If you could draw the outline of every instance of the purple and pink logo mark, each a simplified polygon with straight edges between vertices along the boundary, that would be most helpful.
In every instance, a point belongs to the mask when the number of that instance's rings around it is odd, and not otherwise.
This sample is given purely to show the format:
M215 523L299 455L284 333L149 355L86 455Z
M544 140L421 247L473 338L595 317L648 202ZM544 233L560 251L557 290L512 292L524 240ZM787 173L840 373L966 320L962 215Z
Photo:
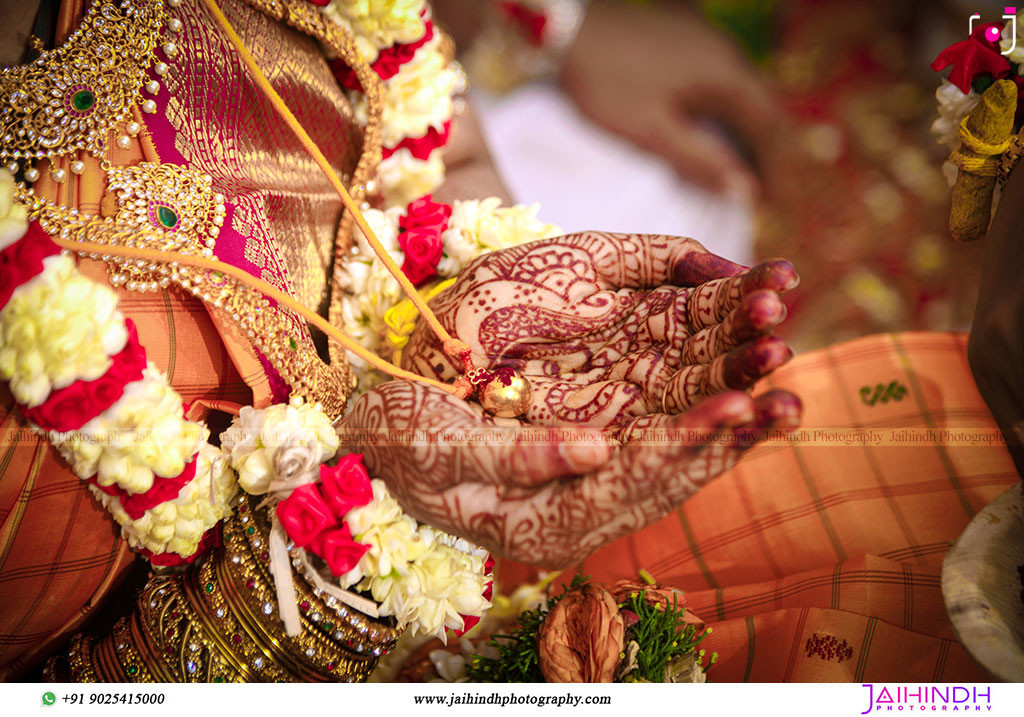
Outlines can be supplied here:
M1004 14L1001 18L1010 22L1012 30L1010 34L1011 43L1011 47L999 54L1007 55L1014 51L1016 47L1016 16L1017 8L1008 6L1004 8ZM993 25L985 30L984 35L987 40L994 43L999 41L1001 33L999 28ZM973 13L969 19L969 34L973 34L973 25L975 20L981 18L980 13Z
M937 712L989 712L992 708L991 686L980 687L975 685L921 685L914 688L902 685L862 684L867 689L868 705L860 714L866 715L881 711L886 712L920 711Z

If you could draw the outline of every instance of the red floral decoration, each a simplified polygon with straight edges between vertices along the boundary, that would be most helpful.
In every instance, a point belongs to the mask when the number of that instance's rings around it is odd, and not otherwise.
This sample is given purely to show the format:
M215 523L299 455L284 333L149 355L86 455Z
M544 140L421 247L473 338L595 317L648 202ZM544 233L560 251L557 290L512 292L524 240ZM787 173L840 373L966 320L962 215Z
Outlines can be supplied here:
M370 65L383 82L397 75L403 65L411 61L418 50L433 38L434 32L434 24L428 20L425 24L425 33L421 39L413 43L397 44L380 51L377 59ZM348 89L362 92L363 88L354 70L340 58L331 62L331 68L339 84Z
M221 547L223 543L220 525L215 525L206 532L201 539L195 552L190 556L186 558L172 552L167 552L159 554L154 554L146 548L139 548L139 552L150 561L151 565L166 567L174 567L191 563L212 549Z
M24 416L43 429L64 432L78 429L107 409L123 396L126 385L131 382L141 380L147 363L145 349L139 344L136 328L132 320L126 318L125 323L128 333L128 339L124 349L112 357L112 363L109 369L100 377L91 381L79 380L62 389L53 390L42 404L33 408L21 406Z
M318 536L311 546L312 551L319 556L326 562L334 576L338 577L353 569L358 563L370 546L354 541L348 526L344 524L339 528L328 530Z
M991 27L996 27L1001 31L1004 23L987 23L976 28L967 40L955 43L942 51L931 65L932 69L938 71L953 66L948 79L965 94L971 92L973 80L982 75L989 74L994 80L1008 76L1011 71L1010 62L999 53L999 46L985 37L986 30Z
M373 498L372 488L369 476L362 463L360 454L348 454L334 467L320 466L321 487L324 498L334 515L342 518L353 508L368 504Z
M547 17L545 13L536 11L518 2L508 1L503 1L498 3L499 10L520 28L528 42L537 47L541 47L544 42L544 36L547 23Z
M289 537L296 545L306 548L324 560L335 576L340 576L355 567L369 547L354 540L349 528L341 519L353 508L368 504L373 498L372 486L360 454L348 454L334 467L320 466L321 483L319 487L315 484L308 484L295 489L289 497L277 504L277 516Z
M451 205L433 202L429 194L409 204L405 214L399 221L400 233L397 239L405 255L402 269L410 281L418 287L437 276L436 267L443 255L442 233L447 229L452 211Z
M317 537L336 523L336 519L315 484L307 484L295 489L290 496L277 505L277 516L288 535L295 544L301 547L310 546Z
M177 476L166 478L155 477L151 488L144 493L132 494L115 484L107 486L99 485L95 476L91 477L88 482L98 488L106 494L117 497L121 505L132 520L137 520L143 517L146 511L164 502L176 499L183 487L194 479L196 467L194 457Z
M15 289L41 273L43 269L43 259L48 256L59 254L60 250L42 229L38 222L30 222L26 233L22 238L0 251L0 307L5 306L9 301Z
M400 149L408 149L414 158L424 161L428 159L431 153L435 150L446 145L450 138L452 124L450 120L445 122L441 130L431 127L423 136L415 138L406 137L397 145L390 148L386 147L382 148L382 158L387 159Z
M315 5L320 7L324 7L328 5L332 0L309 0L309 2Z

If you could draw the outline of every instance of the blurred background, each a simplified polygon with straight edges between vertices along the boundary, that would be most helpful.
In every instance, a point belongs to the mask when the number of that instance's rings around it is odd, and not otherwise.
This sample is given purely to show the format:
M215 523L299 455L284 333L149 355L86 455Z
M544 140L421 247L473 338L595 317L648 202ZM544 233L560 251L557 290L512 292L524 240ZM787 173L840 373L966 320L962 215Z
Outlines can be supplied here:
M787 298L790 314L782 332L801 351L869 333L900 329L968 329L974 305L981 246L956 244L946 229L951 189L941 169L948 152L929 131L939 112L935 94L941 77L928 66L945 46L968 37L968 16L977 11L984 22L1000 20L1006 6L992 2L899 2L832 0L696 0L692 2L611 0L590 2L546 79L527 81L516 65L539 21L526 13L552 7L550 0L518 3L527 10L517 13L478 2L480 17L458 8L460 0L440 0L437 12L443 23L458 12L455 32L470 79L470 102L513 200L541 203L541 216L568 232L589 229L651 232L692 236L717 253L747 263L783 255L794 262L802 275L802 287ZM566 14L584 6L577 0L566 0Z

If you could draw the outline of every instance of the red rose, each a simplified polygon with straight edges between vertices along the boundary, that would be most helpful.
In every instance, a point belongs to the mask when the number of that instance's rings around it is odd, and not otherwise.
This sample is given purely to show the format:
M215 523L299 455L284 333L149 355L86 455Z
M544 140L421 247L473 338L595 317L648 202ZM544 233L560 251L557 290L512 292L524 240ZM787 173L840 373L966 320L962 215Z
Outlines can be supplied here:
M1010 62L999 53L998 45L988 40L985 36L987 29L993 26L1001 30L1003 23L987 23L977 27L968 39L954 44L942 51L931 65L933 70L939 71L952 64L952 70L948 79L966 95L971 91L973 81L980 75L989 74L995 80L1010 74Z
M0 251L0 308L6 305L15 289L43 271L43 258L57 254L61 251L52 241L37 222L30 222L26 233L22 238Z
M368 473L362 464L362 454L348 454L334 467L320 465L321 488L325 501L338 519L342 519L351 509L368 504L374 496Z
M409 204L405 215L399 219L400 231L398 241L405 254L402 270L413 284L418 286L437 275L436 267L442 256L443 250L441 235L447 228L452 210L450 205L433 202L429 194Z
M399 224L401 232L416 229L442 232L446 229L452 213L452 206L432 201L432 195L428 194L408 204L405 215L400 218Z
M131 319L126 319L125 324L128 331L128 339L123 350L113 356L110 368L100 377L91 381L78 380L64 388L52 391L43 403L33 408L21 407L26 418L45 430L67 431L76 430L111 406L122 397L126 385L131 382L141 380L147 362L145 350L139 343L135 326Z
M313 4L320 7L324 7L328 5L332 0L308 0Z
M405 259L402 266L402 270L413 285L418 287L433 278L437 275L436 267L442 256L443 250L441 236L418 231L402 233L399 238L399 243L405 253Z
M350 530L346 524L341 527L321 533L313 542L310 547L312 551L327 563L333 575L337 577L346 573L356 566L364 553L368 550L369 546L356 542L352 537Z
M319 535L336 523L335 518L321 496L315 484L307 484L295 489L289 497L278 504L276 510L277 516L289 537L297 545L301 547L309 546Z

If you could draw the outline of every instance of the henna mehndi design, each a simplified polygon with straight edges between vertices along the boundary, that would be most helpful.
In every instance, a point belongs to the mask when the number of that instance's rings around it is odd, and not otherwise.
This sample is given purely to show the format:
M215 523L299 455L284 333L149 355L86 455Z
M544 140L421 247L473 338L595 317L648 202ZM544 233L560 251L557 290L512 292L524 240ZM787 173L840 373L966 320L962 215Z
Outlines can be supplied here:
M659 519L732 464L769 429L795 427L802 408L789 392L773 392L754 398L741 391L789 358L789 348L769 334L786 314L777 294L796 285L796 274L789 262L773 261L749 270L708 253L694 241L660 236L586 233L536 242L480 257L465 269L456 284L431 303L444 327L471 345L477 366L511 365L530 379L535 399L524 421L497 419L430 386L391 380L363 396L342 426L343 439L365 454L367 466L386 482L403 507L416 518L472 540L504 556L546 566L568 566L603 545ZM444 381L458 373L430 332L417 329L405 353L406 367Z
M797 276L789 262L772 261L749 270L707 252L693 240L661 236L585 233L527 244L476 259L464 272L459 281L431 304L446 329L471 344L477 366L511 366L528 377L534 388L533 405L526 417L531 424L617 426L656 411L681 412L709 396L727 389L744 389L789 359L791 353L782 341L767 337L786 314L778 293L797 285ZM407 368L447 381L458 374L430 333L418 329L403 357Z

